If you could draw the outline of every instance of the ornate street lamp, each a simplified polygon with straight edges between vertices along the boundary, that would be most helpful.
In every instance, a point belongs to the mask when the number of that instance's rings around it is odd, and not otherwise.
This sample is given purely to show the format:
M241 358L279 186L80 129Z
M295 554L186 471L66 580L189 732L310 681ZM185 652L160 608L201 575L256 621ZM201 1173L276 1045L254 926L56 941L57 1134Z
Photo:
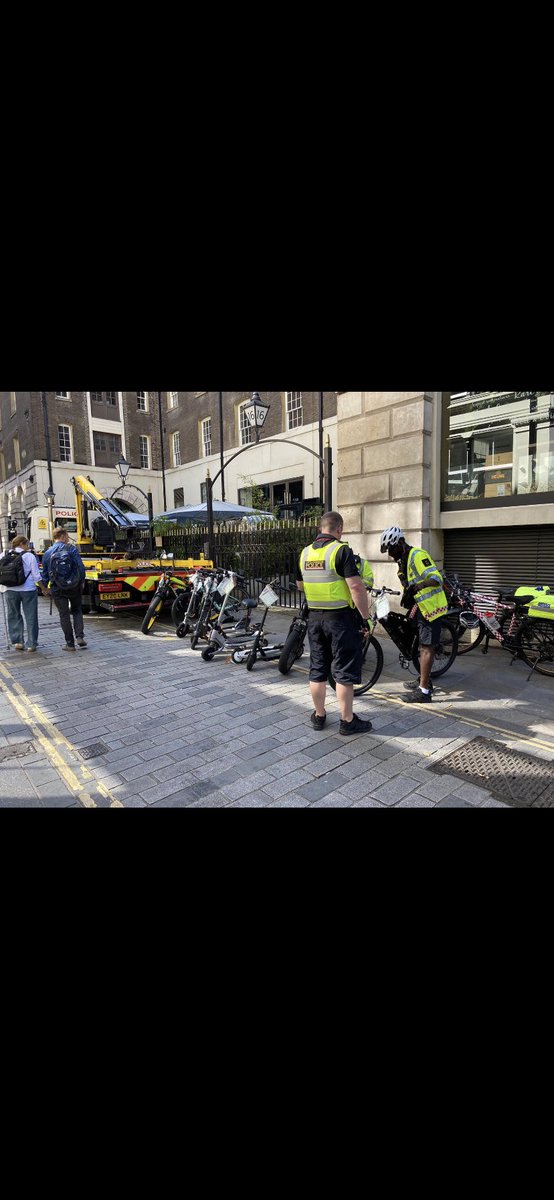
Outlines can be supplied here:
M258 392L253 392L250 404L245 406L244 411L249 424L255 429L256 438L256 442L259 442L259 430L264 424L270 405L264 405Z
M115 466L121 480L123 486L126 482L127 477L132 465L127 461L122 454Z

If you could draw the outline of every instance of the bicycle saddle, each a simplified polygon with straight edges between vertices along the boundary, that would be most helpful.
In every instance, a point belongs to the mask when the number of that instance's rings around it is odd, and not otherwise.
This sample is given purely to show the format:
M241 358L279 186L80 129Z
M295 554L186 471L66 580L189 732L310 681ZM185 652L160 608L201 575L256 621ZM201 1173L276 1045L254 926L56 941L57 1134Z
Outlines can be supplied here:
M532 602L535 597L531 594L522 594L516 595L516 590L512 589L511 591L505 592L500 592L499 599L508 603L515 603L519 605L526 605Z
M242 606L248 609L253 609L258 607L258 599L247 598L241 601Z

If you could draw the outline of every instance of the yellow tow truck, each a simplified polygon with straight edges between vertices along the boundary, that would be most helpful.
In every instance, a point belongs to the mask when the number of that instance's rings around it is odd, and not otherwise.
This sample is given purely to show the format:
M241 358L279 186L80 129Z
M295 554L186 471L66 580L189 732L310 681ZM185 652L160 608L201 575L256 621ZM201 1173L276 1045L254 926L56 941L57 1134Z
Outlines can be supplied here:
M164 562L159 553L150 553L152 541L148 519L132 512L124 512L112 501L102 495L90 479L79 475L72 478L76 499L76 530L71 539L76 544L86 568L86 579L83 597L83 609L91 611L106 610L113 613L122 610L147 609L156 590ZM172 565L171 577L176 590L187 588L189 577L200 567L211 568L213 563L202 555L197 559L175 559Z

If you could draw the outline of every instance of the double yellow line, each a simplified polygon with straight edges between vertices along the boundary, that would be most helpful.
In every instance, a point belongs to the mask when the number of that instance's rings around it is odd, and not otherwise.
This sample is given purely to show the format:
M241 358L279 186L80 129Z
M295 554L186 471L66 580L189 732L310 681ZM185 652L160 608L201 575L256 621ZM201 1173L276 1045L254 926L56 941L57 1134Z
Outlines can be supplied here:
M114 807L124 807L100 781L99 783L84 764L69 765L76 759L77 751L58 729L51 723L38 705L32 701L23 688L11 674L6 665L0 662L0 689L28 729L36 744L41 747L69 790L84 807L91 808L100 807L92 792L96 791L101 799L101 806ZM108 801L106 806L102 801Z

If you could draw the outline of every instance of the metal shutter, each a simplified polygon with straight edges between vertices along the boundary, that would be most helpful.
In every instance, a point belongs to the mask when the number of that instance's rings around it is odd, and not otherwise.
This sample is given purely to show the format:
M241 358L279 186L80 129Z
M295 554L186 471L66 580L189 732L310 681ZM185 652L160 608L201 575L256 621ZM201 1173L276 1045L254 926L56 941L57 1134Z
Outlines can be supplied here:
M447 574L456 573L466 585L474 585L477 590L511 589L522 584L549 585L554 591L554 525L542 526L484 528L444 531L444 567Z

